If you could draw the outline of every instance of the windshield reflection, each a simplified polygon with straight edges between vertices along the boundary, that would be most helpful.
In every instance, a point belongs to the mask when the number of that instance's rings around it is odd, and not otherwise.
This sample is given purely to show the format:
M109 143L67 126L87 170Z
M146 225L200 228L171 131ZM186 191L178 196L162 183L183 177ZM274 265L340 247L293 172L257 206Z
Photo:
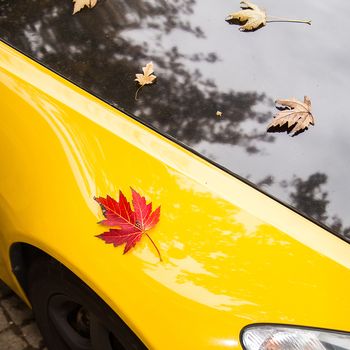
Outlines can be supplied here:
M84 10L72 17L72 1L44 0L30 3L18 0L1 0L0 28L1 38L101 98L193 148L207 157L255 183L259 187L340 233L348 236L350 221L346 210L350 189L345 180L350 163L346 151L350 146L350 141L345 130L346 93L349 89L349 83L344 77L350 73L348 62L350 57L349 48L340 44L348 39L340 26L346 19L322 27L336 7L344 12L337 12L340 17L345 15L348 4L339 0L331 8L308 0L296 0L292 5L276 3L271 0L265 0L264 5L271 15L287 14L292 17L304 17L313 19L312 27L281 23L276 23L254 33L242 33L225 22L225 16L235 10L234 3L222 0L214 2L208 0L150 1L102 1L92 10ZM312 96L316 126L294 139L284 135L266 134L266 125L275 111L273 100L279 98L301 97L305 94ZM149 61L154 61L157 83L141 90L138 102L134 99L137 86L134 76ZM223 111L223 117L216 117L217 111ZM331 102L332 97L337 100L337 105Z

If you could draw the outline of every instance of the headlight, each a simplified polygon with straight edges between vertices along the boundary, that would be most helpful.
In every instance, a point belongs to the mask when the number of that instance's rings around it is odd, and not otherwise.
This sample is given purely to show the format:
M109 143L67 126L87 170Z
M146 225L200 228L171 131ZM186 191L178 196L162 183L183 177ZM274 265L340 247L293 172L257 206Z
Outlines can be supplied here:
M312 329L273 325L253 325L246 328L242 331L242 342L245 350L350 350L350 334L346 333Z

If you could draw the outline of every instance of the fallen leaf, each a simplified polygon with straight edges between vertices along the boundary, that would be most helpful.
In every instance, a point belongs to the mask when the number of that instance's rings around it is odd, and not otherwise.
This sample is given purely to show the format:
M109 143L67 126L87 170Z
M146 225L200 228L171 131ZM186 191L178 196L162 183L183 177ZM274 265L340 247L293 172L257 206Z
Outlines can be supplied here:
M222 117L223 113L221 111L217 111L216 114L217 117Z
M73 14L75 14L85 7L86 6L90 8L92 8L97 4L97 0L73 0L74 4Z
M266 25L267 17L265 11L261 9L256 5L248 1L241 1L240 4L242 10L234 13L230 15L225 20L229 22L233 21L237 21L241 24L240 31L251 31Z
M137 95L139 91L142 87L146 85L153 84L155 80L157 77L153 74L154 72L154 67L152 62L150 62L144 67L142 67L143 73L144 74L136 74L136 79L134 80L138 82L140 86L136 92L135 96L135 100L137 100Z
M286 125L288 129L288 133L292 133L295 135L301 132L306 129L311 125L315 124L314 118L311 112L311 101L309 97L305 96L304 98L304 102L301 102L295 99L277 100L275 104L280 106L285 109L278 112L267 128L268 132L270 128L279 127ZM289 130L293 125L294 127L289 132Z
M124 255L140 241L143 235L146 235L150 240L158 253L160 260L162 260L160 252L156 245L146 231L148 231L158 223L160 216L160 206L152 213L152 203L147 203L145 198L140 195L137 191L131 189L132 193L132 202L134 210L132 210L131 205L122 192L119 192L119 202L107 195L106 198L100 197L95 199L101 207L105 220L101 221L100 224L111 227L108 232L105 232L97 236L99 238L105 241L105 243L112 244L116 247L125 243Z
M237 12L233 13L226 17L226 21L232 24L239 24L240 26L239 30L244 31L253 31L262 27L266 25L266 23L273 22L287 22L302 23L311 25L311 20L293 20L279 17L267 16L266 12L258 7L258 6L252 3L248 0L244 0L240 2L240 6L242 10Z

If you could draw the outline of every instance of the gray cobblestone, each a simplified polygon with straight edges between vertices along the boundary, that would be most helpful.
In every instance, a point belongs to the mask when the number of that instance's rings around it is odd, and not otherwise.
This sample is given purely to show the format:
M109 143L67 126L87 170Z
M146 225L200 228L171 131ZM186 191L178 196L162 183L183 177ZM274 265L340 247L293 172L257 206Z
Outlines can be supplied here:
M22 330L24 336L28 343L33 347L37 349L40 348L40 347L42 343L42 337L39 330L34 322L31 323L23 327Z
M3 347L1 348L8 350L24 350L27 346L26 342L13 331L13 330L10 329L0 333L0 343Z
M22 301L0 280L0 350L48 350L43 343L42 337L33 319L32 311L28 308L26 304Z
M4 330L9 327L9 322L6 317L2 309L0 309L0 332Z
M13 295L1 301L1 304L5 310L6 310L9 315L11 319L16 325L20 326L24 324L24 322L31 320L33 318L31 310L24 304L24 302L19 299L16 295Z

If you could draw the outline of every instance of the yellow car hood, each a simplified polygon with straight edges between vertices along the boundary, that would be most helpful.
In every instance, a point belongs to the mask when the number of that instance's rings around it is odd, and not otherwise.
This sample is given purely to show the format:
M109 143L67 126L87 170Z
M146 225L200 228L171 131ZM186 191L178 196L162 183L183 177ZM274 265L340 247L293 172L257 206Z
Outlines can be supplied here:
M67 266L100 295L125 321L151 349L240 349L239 332L245 326L258 321L328 328L349 331L348 312L350 308L350 248L347 243L246 184L203 160L26 58L5 45L0 44L0 89L4 124L0 126L1 192L2 238L5 252L15 242L25 242L36 246L50 254ZM154 248L145 237L129 254L122 255L123 248L105 244L94 236L104 231L97 223L103 216L93 196L117 195L120 188L130 198L129 185L162 207L160 223L149 233L161 250L164 260L160 262Z

